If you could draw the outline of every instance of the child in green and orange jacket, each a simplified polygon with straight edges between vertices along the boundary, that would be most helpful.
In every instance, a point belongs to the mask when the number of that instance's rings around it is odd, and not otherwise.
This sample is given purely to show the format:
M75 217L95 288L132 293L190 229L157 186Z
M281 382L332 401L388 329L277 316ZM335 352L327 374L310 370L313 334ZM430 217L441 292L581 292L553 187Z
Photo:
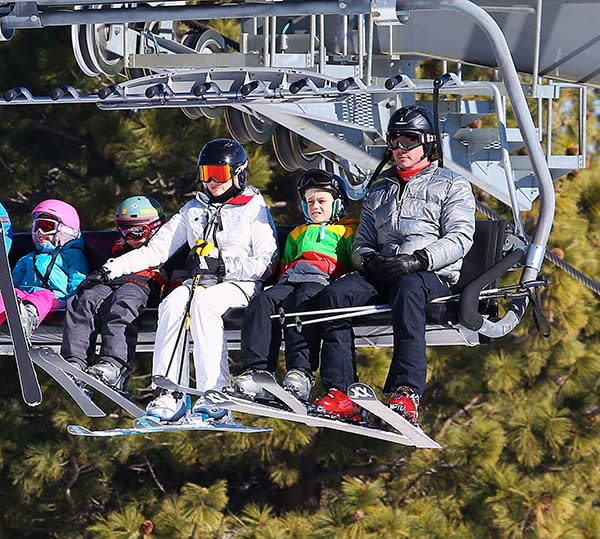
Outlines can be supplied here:
M306 223L293 229L287 237L281 264L281 275L278 283L254 297L245 311L241 335L241 361L245 370L235 381L234 388L237 392L253 399L269 399L269 395L252 381L255 371L274 371L276 367L271 358L277 358L280 343L281 323L271 317L282 309L286 312L296 312L308 310L317 305L316 296L329 282L354 269L351 254L351 248L358 221L348 219L342 220L348 204L347 188L343 178L324 170L312 169L303 174L298 185ZM312 373L318 366L318 337L310 324L299 330L295 327L283 327L287 373L282 385L302 400L308 402L315 378Z

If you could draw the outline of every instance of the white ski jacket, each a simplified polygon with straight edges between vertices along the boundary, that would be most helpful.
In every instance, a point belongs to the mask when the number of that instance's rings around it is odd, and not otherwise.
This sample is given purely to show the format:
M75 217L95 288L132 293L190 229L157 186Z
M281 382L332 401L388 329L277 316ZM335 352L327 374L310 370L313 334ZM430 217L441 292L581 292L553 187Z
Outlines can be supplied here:
M475 201L470 183L463 177L444 168L439 168L436 161L409 179L403 190L394 168L386 170L378 180L367 192L363 201L360 221L352 247L353 258L357 267L362 267L362 260L365 255L376 252L385 255L412 254L417 250L425 249L429 263L426 269L437 274L439 278L452 285L458 281L463 258L472 246L475 227Z
M223 203L211 202L206 194L199 192L194 199L185 204L168 222L164 224L145 246L108 261L104 265L111 279L129 273L133 273L151 266L157 266L165 262L187 243L190 248L200 239L210 241L216 246L225 266L224 281L257 281L266 279L274 271L277 261L277 250L276 231L270 212L264 199L258 189L247 185L238 195Z

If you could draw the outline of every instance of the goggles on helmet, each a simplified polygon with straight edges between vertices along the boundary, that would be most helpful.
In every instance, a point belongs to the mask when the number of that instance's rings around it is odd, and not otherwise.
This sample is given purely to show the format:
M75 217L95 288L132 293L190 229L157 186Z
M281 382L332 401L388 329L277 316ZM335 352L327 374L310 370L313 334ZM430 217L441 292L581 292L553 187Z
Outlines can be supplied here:
M120 232L124 239L130 239L137 240L144 239L149 236L151 232L151 228L145 224L140 226L124 227L118 227L119 232Z
M200 176L200 180L207 183L212 180L218 183L225 183L232 180L232 176L231 167L228 165L199 165Z
M299 181L298 189L302 195L309 189L321 189L331 191L337 190L338 185L336 180L327 171L317 170L311 170L302 175Z
M401 134L390 137L389 147L393 150L401 149L405 151L409 151L414 149L420 146L424 143L420 136L416 135L408 134Z
M46 235L50 235L54 234L59 230L60 222L56 220L47 218L36 218L33 222L32 230L34 234L40 232Z

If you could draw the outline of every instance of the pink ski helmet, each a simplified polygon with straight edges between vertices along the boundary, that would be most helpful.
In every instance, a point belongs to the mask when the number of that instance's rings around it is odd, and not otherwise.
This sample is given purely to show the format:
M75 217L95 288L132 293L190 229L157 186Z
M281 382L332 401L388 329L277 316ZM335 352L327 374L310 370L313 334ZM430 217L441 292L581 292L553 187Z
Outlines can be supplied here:
M77 238L80 233L80 220L77 212L74 207L64 201L53 199L48 199L37 205L32 212L33 223L32 232L34 238L34 242L36 241L35 237L40 224L40 220L44 215L49 216L59 221L54 230L55 234L53 243L57 246L65 244Z

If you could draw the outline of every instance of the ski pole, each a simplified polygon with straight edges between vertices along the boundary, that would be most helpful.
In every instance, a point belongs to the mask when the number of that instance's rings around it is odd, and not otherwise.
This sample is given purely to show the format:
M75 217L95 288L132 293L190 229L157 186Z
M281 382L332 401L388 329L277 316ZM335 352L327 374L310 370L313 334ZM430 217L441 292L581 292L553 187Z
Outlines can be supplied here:
M320 322L330 321L339 319L363 316L367 316L371 314L382 313L391 311L391 306L387 304L383 305L341 308L318 311L310 311L298 313L289 313L285 315L286 317L317 314L324 314L340 312L343 313L335 316L316 318L304 322L298 319L295 323L285 325L285 327L296 327L300 332L303 325L308 325ZM518 290L525 287L521 284L483 291L480 293L479 298L484 299L491 297L495 294L513 289ZM460 298L460 294L450 295L432 299L429 303L442 303L451 300ZM532 281L526 284L532 287L543 285L543 282ZM282 315L271 315L272 319Z
M295 323L287 324L286 327L296 327L298 331L301 331L303 325L309 325L321 322L330 321L338 319L366 316L371 314L382 313L391 311L391 307L388 305L382 305L378 306L373 306L369 309L364 309L357 312L353 311L344 313L338 315L313 319L304 322L298 319Z
M201 277L198 273L193 280L183 317L174 346L166 371L165 376L170 372L177 349L179 345L182 335L185 331L185 337L187 340L191 315L190 312L192 299ZM182 374L182 371L183 357L177 377L178 383L181 382L180 378Z
M191 304L195 292L202 276L202 273L197 273L193 279L189 296L186 306L183 319L175 343L174 348L165 374L169 374L182 334L185 328L184 338L185 342L179 367L179 371L177 375L177 382L181 384L181 378L183 371L183 362L185 358L186 352L189 348L188 344L191 319ZM190 254L198 256L206 256L215 246L212 242L200 239L197 240L193 249Z
M479 299L485 299L496 296L500 297L504 296L503 292L507 292L513 290L518 294L525 293L526 289L535 288L541 286L547 286L547 279L539 279L522 283L491 289L482 290L479 295ZM435 298L429 302L432 303L443 303L447 301L459 300L462 294L458 293L456 294Z
M283 323L286 318L300 316L305 316L325 314L332 314L346 312L360 312L360 311L372 309L377 306L371 305L366 305L364 306L356 306L337 308L320 310L286 313L281 310L279 314L270 315L270 318L273 319L279 318Z

